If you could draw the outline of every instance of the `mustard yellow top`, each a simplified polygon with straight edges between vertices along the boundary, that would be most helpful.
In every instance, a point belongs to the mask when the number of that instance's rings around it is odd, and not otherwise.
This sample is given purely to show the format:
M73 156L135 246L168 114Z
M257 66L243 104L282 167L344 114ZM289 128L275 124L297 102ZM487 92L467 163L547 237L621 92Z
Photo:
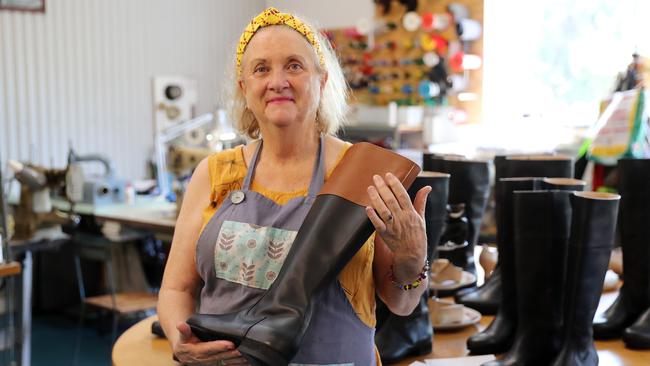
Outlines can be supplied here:
M368 326L374 328L376 323L375 314L375 287L372 272L372 263L374 255L374 233L341 272L338 279L349 301L359 318ZM234 148L213 154L208 159L208 166L212 190L210 199L211 203L203 209L203 226L205 226L220 206L230 191L241 188L248 168L245 163L243 152L243 144ZM307 196L308 188L291 192L284 192L270 191L252 181L251 186L252 190L261 194L281 205L287 203L290 199L301 196ZM335 167L340 161L350 145L347 145L337 160ZM325 181L329 178L333 168L326 172Z

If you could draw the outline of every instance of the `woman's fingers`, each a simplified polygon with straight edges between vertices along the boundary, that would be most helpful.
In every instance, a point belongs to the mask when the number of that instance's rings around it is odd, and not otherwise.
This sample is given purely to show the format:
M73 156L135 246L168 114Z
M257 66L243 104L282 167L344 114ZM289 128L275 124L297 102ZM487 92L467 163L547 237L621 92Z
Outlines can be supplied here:
M239 352L235 350L235 347L233 343L229 341L217 340L218 341L201 342L194 345L197 351L207 355L220 355L223 359L228 358L238 357L240 356Z
M423 219L424 217L426 207L427 199L427 198L429 194L432 190L431 186L426 186L422 188L416 193L416 196L413 204L414 208Z
M394 216L400 213L401 209L400 205L397 200L391 189L386 183L383 178L377 175L373 175L373 179L376 189L379 194L381 198L392 214Z
M400 180L391 173L386 173L385 179L392 193L396 199L401 208L406 211L407 210L413 209L412 203L407 191L404 187Z
M223 361L223 364L229 366L235 366L250 365L250 363L243 357L238 357L236 358L230 359Z
M214 365L233 364L240 364L243 362L237 359L242 358L241 354L233 348L232 342L224 341L213 341L211 342L187 343L181 344L175 352L176 356L183 364L190 365Z
M179 330L180 338L180 343L195 343L199 341L193 334L189 325L185 322L180 322L176 325L178 332Z
M390 221L391 217L393 215L391 211L387 206L379 194L376 187L370 186L367 190L370 197L371 201L373 207L380 219L386 222Z
M387 230L387 226L386 225L378 215L374 208L369 206L366 209L367 214L373 225L378 233L383 233Z

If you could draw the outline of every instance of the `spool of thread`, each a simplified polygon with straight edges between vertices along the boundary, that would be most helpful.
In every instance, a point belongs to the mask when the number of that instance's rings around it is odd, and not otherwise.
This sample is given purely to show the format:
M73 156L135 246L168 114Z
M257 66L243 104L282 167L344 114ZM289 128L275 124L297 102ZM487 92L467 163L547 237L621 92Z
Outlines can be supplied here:
M404 16L402 20L403 26L406 30L412 32L418 30L422 22L421 17L415 12L407 12Z
M457 31L459 38L463 41L474 41L480 38L482 33L482 29L481 25L477 20L471 19L461 19L457 24Z

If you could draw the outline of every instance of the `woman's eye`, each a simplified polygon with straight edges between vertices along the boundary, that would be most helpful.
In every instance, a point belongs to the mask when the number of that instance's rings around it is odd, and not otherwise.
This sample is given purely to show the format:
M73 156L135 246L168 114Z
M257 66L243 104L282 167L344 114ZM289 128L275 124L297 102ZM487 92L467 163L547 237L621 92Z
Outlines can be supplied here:
M292 71L297 71L302 70L302 66L300 64L296 63L291 63L293 64L289 64L289 69Z
M268 69L266 66L257 66L254 70L255 73L265 72L269 70Z

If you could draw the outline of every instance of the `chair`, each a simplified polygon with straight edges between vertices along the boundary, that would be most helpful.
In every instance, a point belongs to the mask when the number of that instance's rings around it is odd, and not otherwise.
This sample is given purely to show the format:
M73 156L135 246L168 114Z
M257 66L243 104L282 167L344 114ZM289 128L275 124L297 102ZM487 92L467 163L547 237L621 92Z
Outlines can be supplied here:
M79 322L74 358L74 363L77 364L79 354L83 324L86 308L88 306L112 312L111 344L116 341L119 318L125 315L155 309L157 302L157 296L149 292L141 291L119 292L115 275L115 252L122 246L132 245L133 242L143 238L146 234L136 231L122 231L118 234L113 234L109 237L104 235L92 234L80 232L76 233L73 238L76 247L75 252L75 269L81 303ZM107 293L94 296L87 296L81 265L81 259L105 263L106 275Z

